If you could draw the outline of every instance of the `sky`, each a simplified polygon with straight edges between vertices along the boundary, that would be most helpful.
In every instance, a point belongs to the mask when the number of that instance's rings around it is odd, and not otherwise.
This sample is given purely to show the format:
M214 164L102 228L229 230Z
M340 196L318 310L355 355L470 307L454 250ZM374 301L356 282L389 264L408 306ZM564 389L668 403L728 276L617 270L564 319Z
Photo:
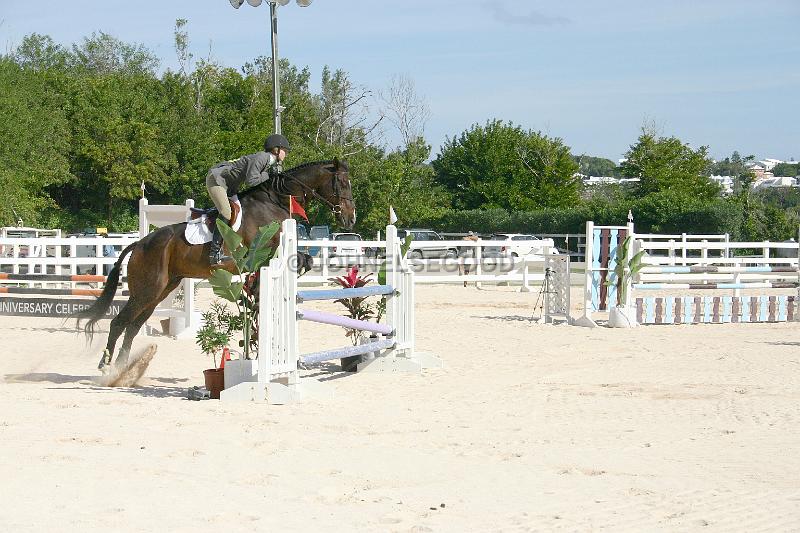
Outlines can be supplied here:
M576 0L557 3L532 0L316 0L306 9L293 3L279 9L279 54L297 66L311 69L313 87L318 87L322 67L345 70L354 82L376 92L387 89L393 76L408 77L431 110L424 135L437 154L442 143L477 124L496 118L561 139L576 153L619 159L634 142L644 124L655 125L661 134L679 138L695 147L706 145L714 158L721 159L735 151L760 158L800 159L800 0ZM185 17L194 57L212 57L223 65L237 68L256 57L269 54L269 7L244 5L236 11L226 0L121 1L73 0L0 0L0 47L7 53L29 33L45 34L62 44L73 44L100 30L129 43L142 43L160 58L162 69L178 67L172 39L175 19ZM387 130L386 144L399 144L399 137Z

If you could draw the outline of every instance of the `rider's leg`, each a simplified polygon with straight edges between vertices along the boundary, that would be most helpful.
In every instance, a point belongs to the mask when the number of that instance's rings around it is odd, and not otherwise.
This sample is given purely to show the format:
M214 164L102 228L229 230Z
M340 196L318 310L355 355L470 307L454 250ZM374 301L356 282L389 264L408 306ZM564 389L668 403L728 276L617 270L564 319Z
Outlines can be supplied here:
M206 179L207 188L212 201L217 209L222 220L229 222L232 214L229 200L227 194L227 188L219 183L219 181L214 174L209 173ZM215 224L209 254L209 259L212 265L222 262L222 237Z

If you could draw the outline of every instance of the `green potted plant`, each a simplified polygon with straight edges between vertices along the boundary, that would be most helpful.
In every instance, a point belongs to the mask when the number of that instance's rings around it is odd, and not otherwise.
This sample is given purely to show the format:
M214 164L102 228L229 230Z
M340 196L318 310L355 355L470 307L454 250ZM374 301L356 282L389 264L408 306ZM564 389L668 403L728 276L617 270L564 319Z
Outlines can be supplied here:
M241 315L231 313L226 304L220 301L216 301L211 304L210 309L202 314L202 321L203 325L197 332L196 341L204 354L212 356L214 363L214 368L204 370L205 387L210 393L212 399L219 399L219 394L224 388L224 368L226 355L229 359L229 349L232 336L238 331L242 331L242 320ZM218 353L221 357L219 367L216 358Z
M643 250L630 257L634 240L629 235L616 251L616 261L615 268L609 272L609 277L604 285L617 287L616 297L616 305L610 309L608 326L618 328L631 328L637 325L635 308L630 305L629 292L633 278L647 265L641 261L647 252Z
M244 244L241 237L219 218L217 224L239 279L234 281L232 272L219 268L215 269L209 278L209 282L216 296L235 305L236 313L229 313L226 306L220 303L220 307L213 307L204 317L204 326L198 332L196 341L204 353L214 354L230 344L233 333L241 330L243 337L239 342L242 352L241 360L237 362L232 361L224 365L233 373L247 372L242 365L254 359L254 353L257 349L257 294L253 286L256 273L275 255L275 249L268 245L280 229L280 225L275 223L259 228L255 238L249 247ZM251 364L249 372L254 372ZM208 374L219 374L219 372L211 372Z

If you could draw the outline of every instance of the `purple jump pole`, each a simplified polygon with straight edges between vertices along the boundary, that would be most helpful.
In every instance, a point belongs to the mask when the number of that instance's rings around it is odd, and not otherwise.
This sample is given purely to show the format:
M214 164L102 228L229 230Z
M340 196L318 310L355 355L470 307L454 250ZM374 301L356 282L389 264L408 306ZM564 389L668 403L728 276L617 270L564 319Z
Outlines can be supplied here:
M394 330L391 326L377 323L358 320L314 310L297 310L298 319L307 320L313 322L334 325L346 328L372 332L385 335L389 335L393 334Z

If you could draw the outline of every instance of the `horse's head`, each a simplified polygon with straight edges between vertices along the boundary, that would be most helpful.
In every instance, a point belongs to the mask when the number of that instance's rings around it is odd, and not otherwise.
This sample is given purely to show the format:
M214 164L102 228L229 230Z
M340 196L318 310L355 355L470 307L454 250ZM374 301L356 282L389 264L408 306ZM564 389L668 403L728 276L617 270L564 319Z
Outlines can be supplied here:
M329 207L340 225L347 229L351 229L354 225L356 220L356 212L352 194L348 163L335 159L330 161L307 163L288 170L284 173L290 178L291 182L290 194L299 195L306 198L310 195Z
M328 173L329 179L322 179L319 190L319 194L327 201L338 221L345 229L352 229L356 221L356 211L354 202L349 174L349 168L347 162L336 159L323 167L323 171Z

